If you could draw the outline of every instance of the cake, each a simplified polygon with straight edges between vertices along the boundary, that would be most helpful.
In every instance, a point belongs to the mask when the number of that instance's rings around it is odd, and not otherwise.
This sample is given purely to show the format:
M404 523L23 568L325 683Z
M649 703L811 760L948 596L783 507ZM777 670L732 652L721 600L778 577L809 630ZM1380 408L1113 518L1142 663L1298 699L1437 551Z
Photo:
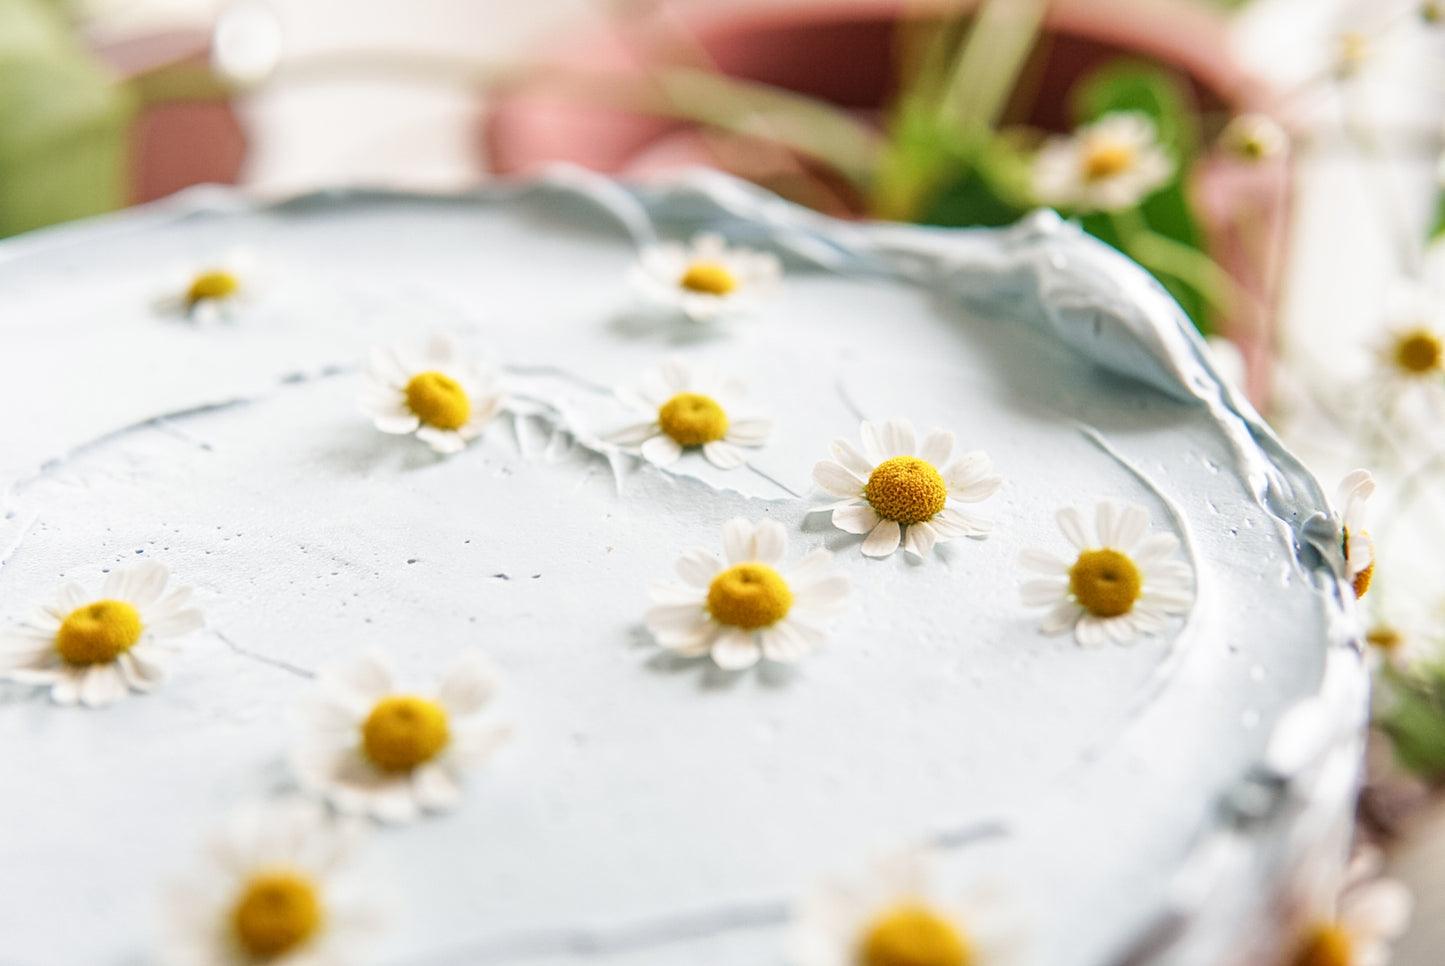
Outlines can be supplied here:
M1342 862L1362 737L1366 686L1339 521L1313 479L1209 363L1188 321L1148 274L1046 211L1006 230L951 231L831 222L716 174L626 186L567 169L537 181L450 197L335 191L268 205L213 191L0 244L0 394L10 418L3 472L0 767L10 778L0 804L0 961L25 966L153 962L352 962L317 937L355 927L360 960L393 965L532 964L1036 963L1051 966L1276 962L1294 940L1299 870ZM305 882L278 873L177 930L193 870L275 833L314 859L334 836L359 834L376 904L304 903ZM922 867L966 923L949 933L920 904ZM423 787L376 784L445 751L457 766ZM253 276L206 269L236 245L255 253ZM740 312L713 312L734 287L758 296ZM665 278L704 266L669 304ZM343 773L364 752L374 772Z

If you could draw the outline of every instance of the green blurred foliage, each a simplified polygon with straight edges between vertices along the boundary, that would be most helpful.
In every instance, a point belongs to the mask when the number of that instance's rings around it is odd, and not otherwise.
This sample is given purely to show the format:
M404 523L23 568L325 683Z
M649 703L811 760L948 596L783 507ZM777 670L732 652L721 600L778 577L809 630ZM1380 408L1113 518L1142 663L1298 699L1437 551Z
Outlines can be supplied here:
M1404 768L1422 778L1437 782L1445 780L1445 664L1424 665L1409 675L1386 667L1380 676L1388 696L1384 710L1377 714L1377 725L1391 740L1398 761Z
M0 0L0 236L66 220L113 210L125 203L125 173L128 129L133 107L126 90L113 82L91 58L70 29L61 3L51 0Z

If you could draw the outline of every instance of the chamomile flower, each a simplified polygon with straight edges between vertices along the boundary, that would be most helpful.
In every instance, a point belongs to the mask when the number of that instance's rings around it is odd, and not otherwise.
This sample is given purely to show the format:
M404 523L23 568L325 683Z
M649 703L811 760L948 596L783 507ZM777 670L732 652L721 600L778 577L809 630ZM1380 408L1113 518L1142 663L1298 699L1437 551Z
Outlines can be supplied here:
M1218 145L1225 155L1236 160L1248 163L1258 163L1283 156L1289 148L1289 136L1279 123L1267 115L1251 113L1239 115L1231 119L1220 134Z
M786 553L787 536L782 526L770 520L754 524L738 517L725 524L722 531L723 561L704 549L689 550L678 561L675 569L684 582L658 581L648 589L654 603L643 620L660 645L689 657L711 656L718 666L731 670L747 668L763 657L785 664L798 661L824 645L826 622L845 605L849 587L847 578L831 569L828 552L819 548L806 556L791 570L781 574L777 568Z
M882 859L856 880L823 883L802 898L795 911L789 941L792 966L1005 966L1019 962L1022 949L1020 924L1016 913L999 892L976 888L959 895L943 895L932 874L930 853L918 849Z
M170 894L159 959L170 966L347 966L368 958L383 918L383 909L356 868L360 832L354 827L328 822L323 808L313 803L294 800L246 808L233 816L205 854L206 864Z
M304 709L305 733L291 760L303 789L326 799L345 814L367 814L384 822L412 822L424 812L446 810L460 802L462 774L486 760L508 734L504 728L474 719L490 700L496 675L479 655L468 655L457 662L430 697L398 690L390 661L374 650L350 666L327 669L319 676L317 697Z
M954 457L955 439L951 432L936 428L918 442L913 424L906 420L890 420L882 423L864 422L860 428L862 452L845 439L834 440L831 459L817 463L812 474L815 484L840 501L812 508L809 512L830 512L833 525L849 533L868 534L861 547L864 556L883 557L892 554L901 544L910 555L925 557L937 543L963 536L983 537L992 530L992 522L960 509L956 504L981 502L996 493L1004 479L992 472L992 460L980 450Z
M192 593L189 587L168 588L168 568L151 560L110 571L96 594L73 582L60 587L55 604L43 606L27 623L0 630L0 679L47 687L54 702L67 705L78 703L94 707L111 704L131 691L148 692L167 679L167 666L175 653L160 640L189 633L204 624L200 611L186 607Z
M1107 211L1133 208L1171 180L1176 166L1158 143L1156 126L1148 116L1137 112L1114 112L1076 130L1072 136L1050 138L1034 158L1031 175L1035 196L1041 204L1076 212Z
M630 274L631 281L641 294L658 305L677 310L694 321L707 321L720 316L746 311L775 293L780 284L781 268L778 259L770 254L727 245L724 239L715 234L703 233L694 237L690 244L667 242L645 247Z
M772 421L745 410L746 387L740 380L724 376L713 369L692 369L675 358L644 374L640 390L618 390L619 398L649 417L646 421L624 428L608 438L622 445L639 446L641 455L656 466L667 466L678 460L686 449L700 449L709 462L724 470L743 466L747 457L740 448L763 446L772 428Z
M361 410L373 419L377 429L388 434L414 434L440 454L455 454L480 435L487 423L501 410L504 398L496 373L460 356L450 337L437 336L421 351L411 347L373 348L360 403Z
M1396 393L1422 387L1430 387L1438 393L1445 378L1445 337L1434 323L1425 317L1411 313L1399 323L1391 327L1385 338L1377 346L1378 366L1384 381L1392 385Z
M1179 546L1178 538L1167 532L1148 533L1149 519L1146 508L1105 501L1097 506L1095 531L1076 508L1066 506L1056 514L1061 531L1078 552L1073 559L1061 558L1048 551L1027 549L1019 556L1022 566L1046 576L1026 581L1020 589L1024 605L1051 607L1041 624L1044 634L1061 634L1072 628L1079 645L1096 648L1111 639L1120 644L1132 643L1139 635L1163 631L1169 616L1186 613L1193 601L1191 568L1183 561L1171 558Z
M1313 921L1308 923L1296 945L1289 966L1383 966L1390 961L1392 942L1402 934L1410 918L1413 902L1411 892L1402 883L1381 876L1381 859L1377 850L1365 849L1354 857L1345 873L1343 884L1325 901L1316 900Z
M1345 560L1345 578L1351 585L1357 597L1362 597L1369 589L1374 572L1375 558L1373 541L1364 527L1366 503L1375 490L1374 480L1368 470L1358 469L1345 476L1337 490L1336 503L1340 508L1341 544Z
M180 315L200 324L230 320L257 290L261 273L257 257L251 249L239 247L230 250L219 257L177 271L156 304L159 310L168 314Z

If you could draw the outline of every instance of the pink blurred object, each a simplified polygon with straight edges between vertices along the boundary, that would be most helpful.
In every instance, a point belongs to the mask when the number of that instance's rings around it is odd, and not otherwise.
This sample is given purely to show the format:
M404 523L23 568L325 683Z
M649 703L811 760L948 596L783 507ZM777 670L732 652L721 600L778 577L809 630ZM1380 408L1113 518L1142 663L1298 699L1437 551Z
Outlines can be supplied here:
M144 107L132 122L129 182L131 204L151 201L197 183L237 183L248 146L245 133L229 99L217 98L160 100ZM124 80L170 67L206 67L210 51L210 32L194 30L157 33L96 46L96 56Z
M894 98L899 74L894 33L900 19L950 15L976 7L978 0L925 4L913 0L805 1L759 7L662 5L658 15L569 39L538 58L539 73L498 94L483 122L482 137L493 170L500 174L526 173L552 161L567 161L603 172L640 175L700 164L723 168L832 215L860 218L864 199L806 159L791 156L778 165L780 153L706 130L690 122L635 113L569 95L543 76L548 67L636 82L652 67L676 66L689 49L722 73L809 95L875 119ZM1061 131L1069 129L1067 92L1084 75L1106 61L1130 55L1172 66L1188 79L1203 112L1236 113L1262 109L1270 92L1241 68L1229 48L1226 18L1215 9L1187 0L1053 0L1045 20L1041 69L1028 79L1042 94L1033 98L1026 121L1041 129ZM1217 329L1238 344L1248 366L1248 395L1258 403L1267 398L1274 339L1269 322L1277 299L1292 178L1285 164L1247 165L1213 161L1197 165L1190 188L1205 218L1212 256L1242 283L1248 298Z

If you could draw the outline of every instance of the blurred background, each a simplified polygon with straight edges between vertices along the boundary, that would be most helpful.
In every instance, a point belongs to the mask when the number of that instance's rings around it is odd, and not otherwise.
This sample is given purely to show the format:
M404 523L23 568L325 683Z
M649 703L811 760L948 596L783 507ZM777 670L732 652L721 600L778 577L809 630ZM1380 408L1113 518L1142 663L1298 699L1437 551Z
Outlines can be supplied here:
M1388 872L1412 888L1418 911L1393 960L1403 966L1439 966L1445 953L1445 715L1445 284L1438 241L1445 232L1441 156L1445 116L1445 0L491 0L0 0L0 237L161 198L200 182L234 183L263 198L352 184L449 192L563 161L637 177L697 164L722 168L830 215L956 226L1006 225L1038 206L1052 206L1145 265L1179 299L1230 375L1328 484L1365 465L1381 484L1369 518L1378 567L1365 607L1377 676L1376 745L1361 806L1360 839L1384 851Z

